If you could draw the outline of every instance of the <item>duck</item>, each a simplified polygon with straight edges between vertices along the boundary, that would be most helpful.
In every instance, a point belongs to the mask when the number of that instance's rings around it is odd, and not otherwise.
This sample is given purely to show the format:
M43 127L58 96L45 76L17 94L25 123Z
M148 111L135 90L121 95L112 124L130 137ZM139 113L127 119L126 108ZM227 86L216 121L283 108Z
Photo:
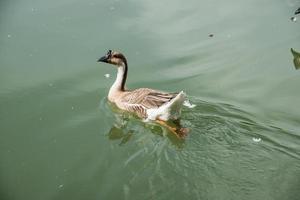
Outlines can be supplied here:
M152 120L153 121L158 121L161 123L165 124L164 122L171 120L179 120L181 114L181 110L184 102L186 98L186 94L182 91L178 92L166 92L154 89L148 88L127 89L125 85L127 80L128 68L127 60L123 54L117 51L108 50L106 54L98 59L97 62L101 62L113 65L113 66L117 67L117 74L116 78L114 82L110 88L108 94L108 101L116 105L119 109L127 111L135 114L140 118L146 121Z

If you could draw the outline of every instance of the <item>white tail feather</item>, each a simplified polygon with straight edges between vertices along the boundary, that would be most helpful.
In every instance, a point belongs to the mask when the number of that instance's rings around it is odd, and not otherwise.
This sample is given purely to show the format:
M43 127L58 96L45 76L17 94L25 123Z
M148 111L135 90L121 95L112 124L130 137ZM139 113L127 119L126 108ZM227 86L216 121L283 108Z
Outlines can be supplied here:
M147 111L148 119L150 120L154 120L158 119L166 121L170 119L178 119L180 116L181 112L181 108L185 99L185 94L182 90L178 95L169 102L163 105L156 109L148 109Z

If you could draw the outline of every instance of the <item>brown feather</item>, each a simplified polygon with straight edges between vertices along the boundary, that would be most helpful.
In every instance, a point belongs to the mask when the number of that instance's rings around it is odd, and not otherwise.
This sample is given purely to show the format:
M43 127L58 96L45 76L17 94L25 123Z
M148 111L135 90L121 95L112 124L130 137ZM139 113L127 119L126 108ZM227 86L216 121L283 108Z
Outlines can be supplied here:
M147 88L140 88L135 90L129 91L125 91L120 97L120 102L115 102L118 104L126 110L137 113L140 117L146 118L147 116L147 111L145 110L150 109L157 108L168 102L169 102L179 93L167 93Z

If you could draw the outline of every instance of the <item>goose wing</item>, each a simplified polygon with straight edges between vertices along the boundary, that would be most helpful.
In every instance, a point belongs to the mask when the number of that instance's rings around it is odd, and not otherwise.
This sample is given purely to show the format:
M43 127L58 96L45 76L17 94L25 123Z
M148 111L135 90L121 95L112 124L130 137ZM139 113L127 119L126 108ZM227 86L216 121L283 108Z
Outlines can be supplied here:
M179 93L168 93L156 90L145 88L141 88L139 89L138 89L126 92L122 98L121 103L124 105L125 109L129 111L138 113L139 116L146 117L147 115L147 111L145 110L150 109L157 108L170 101Z
M168 93L156 90L145 88L141 88L139 89L133 90L126 93L122 98L122 102L128 103L130 104L141 105L148 109L153 108L157 108L170 101L179 93Z

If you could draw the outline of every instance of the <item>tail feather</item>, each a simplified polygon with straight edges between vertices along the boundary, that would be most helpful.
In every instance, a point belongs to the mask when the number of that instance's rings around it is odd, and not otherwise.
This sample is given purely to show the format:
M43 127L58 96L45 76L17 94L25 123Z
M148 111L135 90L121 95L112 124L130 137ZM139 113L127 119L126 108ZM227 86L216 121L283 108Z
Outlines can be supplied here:
M158 119L166 121L170 119L174 120L179 118L181 113L181 109L186 96L184 92L182 91L179 93L178 93L176 97L175 97L169 102L161 106L157 109L150 109L148 112L147 110L148 118L149 119L153 120Z

